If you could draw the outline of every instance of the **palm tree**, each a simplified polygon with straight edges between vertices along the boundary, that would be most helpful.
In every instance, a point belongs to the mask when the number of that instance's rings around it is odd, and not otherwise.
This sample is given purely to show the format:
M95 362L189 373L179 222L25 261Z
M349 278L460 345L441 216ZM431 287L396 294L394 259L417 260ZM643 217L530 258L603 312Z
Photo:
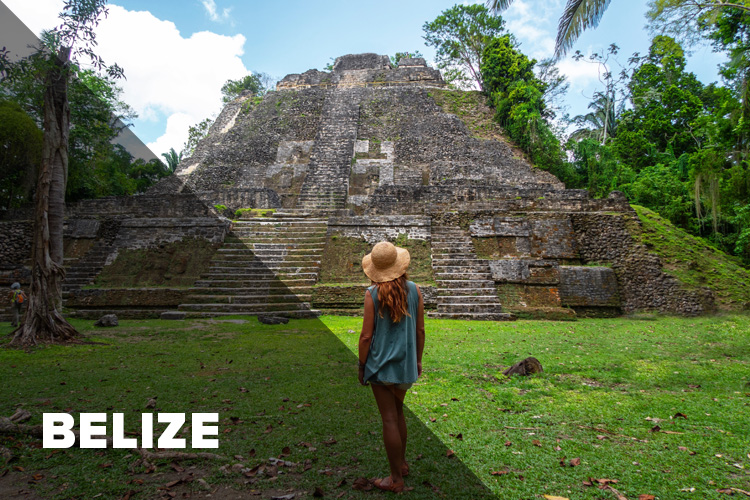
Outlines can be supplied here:
M176 169L182 158L182 154L178 155L174 149L175 148L170 148L170 151L167 153L162 153L162 155L165 159L167 164L167 170L171 173L175 173Z
M559 22L555 48L555 58L559 59L570 49L582 32L589 27L596 27L607 8L611 0L568 0ZM490 10L496 13L506 9L512 4L513 0L487 0L487 5Z
M616 124L617 126L614 92L611 94L605 94L597 91L594 95L594 99L588 106L592 111L584 115L575 116L572 121L581 127L572 133L570 138L577 141L587 138L596 139L602 145L606 144L607 139L616 135Z

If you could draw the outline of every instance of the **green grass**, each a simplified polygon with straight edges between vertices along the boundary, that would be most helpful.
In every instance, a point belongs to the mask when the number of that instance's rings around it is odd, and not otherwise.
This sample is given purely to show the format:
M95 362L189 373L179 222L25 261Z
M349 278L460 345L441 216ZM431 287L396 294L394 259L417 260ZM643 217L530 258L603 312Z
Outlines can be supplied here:
M664 271L674 276L690 287L708 287L716 293L717 305L720 309L729 310L750 309L750 270L742 266L739 259L728 255L702 239L691 235L674 226L668 221L649 209L633 205L642 224L642 231L633 231L634 235L661 259Z
M543 494L590 500L614 498L613 494L582 485L590 478L618 479L615 487L630 500L647 493L665 500L724 498L716 489L732 487L750 491L750 449L747 441L750 364L750 316L738 315L686 319L652 316L634 319L499 323L428 320L424 375L408 394L411 471L409 498L436 498L433 485L447 498L484 498L474 473L498 499L541 499ZM354 353L361 319L327 316L320 320L292 320L288 325L266 326L249 317L244 324L222 321L122 321L118 328L93 330L90 322L74 322L96 344L0 351L0 373L5 387L0 395L0 415L10 415L19 405L31 411L37 424L43 412L125 412L126 429L135 430L140 412L220 412L220 453L250 468L290 448L285 459L298 464L272 479L220 473L221 462L182 462L185 473L175 473L168 462L159 462L151 475L138 466L132 474L128 469L135 459L126 450L44 450L36 439L0 436L0 445L10 449L16 459L0 468L0 495L11 481L48 498L120 498L131 488L140 494L135 498L150 498L168 482L191 471L215 488L259 489L267 499L274 492L295 491L306 499L317 486L330 498L393 498L378 492L361 493L350 489L355 478L381 476L387 470L379 434L379 422L371 392L355 383ZM504 378L502 369L531 354L540 360L546 372L529 378ZM177 494L199 488L195 482L171 487ZM560 467L560 459L580 458L580 466ZM156 409L146 410L146 401L157 396ZM34 473L44 476L31 485L26 482ZM454 451L458 459L445 457L447 448ZM649 432L658 422L661 432ZM0 336L11 327L1 325Z

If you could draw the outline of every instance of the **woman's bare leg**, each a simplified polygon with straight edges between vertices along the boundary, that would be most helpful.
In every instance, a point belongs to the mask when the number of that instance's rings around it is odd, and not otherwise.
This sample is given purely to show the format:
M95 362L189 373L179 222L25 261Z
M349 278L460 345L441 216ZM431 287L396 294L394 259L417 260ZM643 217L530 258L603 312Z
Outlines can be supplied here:
M403 398L406 391L400 391L400 399L395 391L399 391L393 387L371 384L371 385L382 420L383 438L384 443L391 473L390 475L392 483L398 483L403 481L401 469L404 455L405 432L403 438L401 434L401 424L400 420L403 421ZM399 406L401 415L399 419ZM402 427L405 429L405 421Z
M405 455L407 440L407 430L403 408L406 391L395 388L393 389L396 400L396 407L398 419L398 427L402 445L401 448L401 457L402 465L406 463Z

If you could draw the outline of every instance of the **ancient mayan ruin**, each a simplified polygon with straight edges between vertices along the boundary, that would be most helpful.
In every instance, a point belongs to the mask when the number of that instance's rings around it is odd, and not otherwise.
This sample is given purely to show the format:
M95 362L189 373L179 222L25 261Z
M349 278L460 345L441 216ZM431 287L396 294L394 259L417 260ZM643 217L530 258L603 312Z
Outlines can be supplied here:
M311 71L287 76L263 98L244 95L226 105L191 158L183 160L177 172L144 195L83 201L67 207L65 304L72 315L95 318L109 312L130 318L269 313L306 317L320 313L359 314L367 281L359 263L375 242L387 239L411 250L410 276L423 290L430 317L506 321L515 317L569 319L579 316L614 316L644 309L692 315L713 309L712 292L687 288L662 271L660 260L631 236L638 219L622 194L615 192L605 199L591 199L585 190L569 190L554 176L531 165L482 115L492 116L481 94L447 89L438 71L428 67L423 59L404 59L394 68L386 55L362 54L338 57L331 72ZM30 210L17 210L0 223L1 284L27 281L32 226Z

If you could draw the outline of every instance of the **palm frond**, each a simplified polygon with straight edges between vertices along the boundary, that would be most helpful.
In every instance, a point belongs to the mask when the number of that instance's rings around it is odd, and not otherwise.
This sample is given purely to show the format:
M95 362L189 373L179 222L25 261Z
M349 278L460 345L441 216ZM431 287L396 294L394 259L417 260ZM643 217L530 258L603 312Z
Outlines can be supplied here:
M488 9L492 12L496 14L508 8L512 4L513 0L487 0L486 5Z
M568 49L570 49L582 32L589 27L596 27L605 11L609 5L611 0L568 0L567 4L559 22L555 50L555 58L560 59ZM491 0L499 2L502 0Z

